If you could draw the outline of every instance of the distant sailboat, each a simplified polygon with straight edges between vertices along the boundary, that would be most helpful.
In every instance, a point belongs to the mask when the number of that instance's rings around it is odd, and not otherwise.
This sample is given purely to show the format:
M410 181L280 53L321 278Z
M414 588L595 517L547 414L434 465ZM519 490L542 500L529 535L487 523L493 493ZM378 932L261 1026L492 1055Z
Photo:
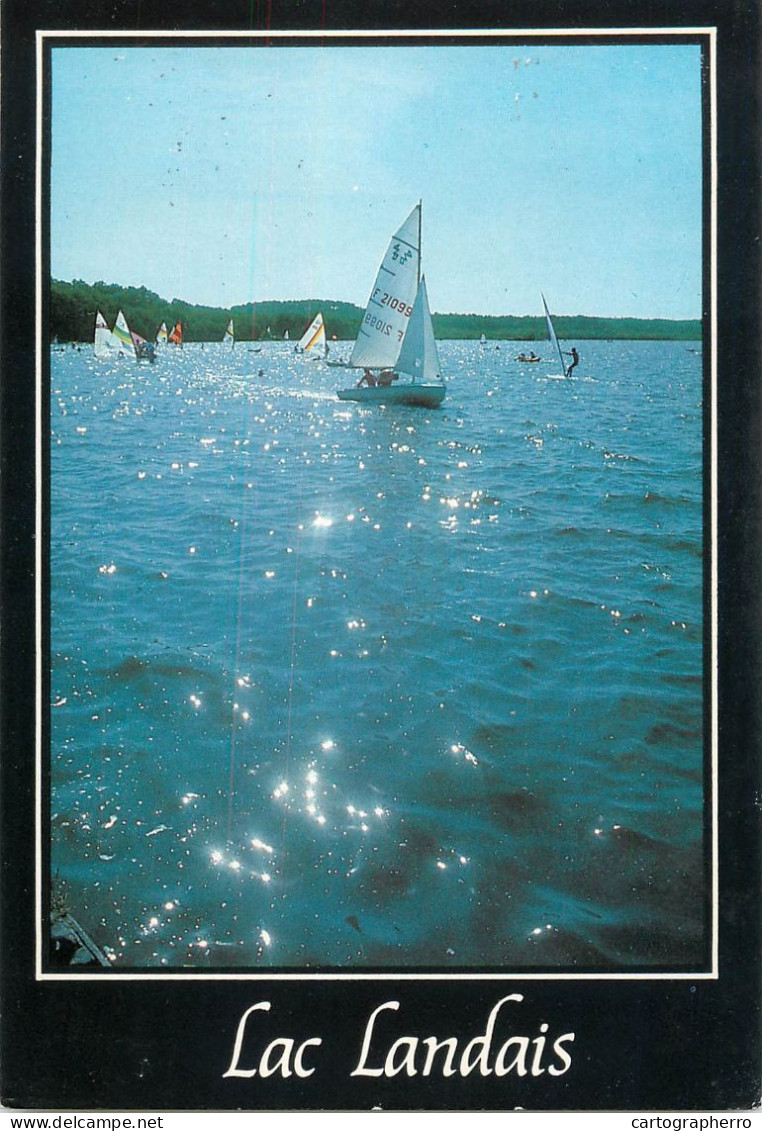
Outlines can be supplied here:
M337 391L339 399L374 404L401 404L428 407L437 407L445 397L425 282L420 273L421 207L419 202L392 238L377 275L348 366L365 370L358 386Z
M288 341L290 338L290 334L288 329L286 329L284 333L284 340Z
M131 330L131 336L135 352L137 362L146 360L152 363L156 361L154 345L135 332Z
M228 324L223 337L223 343L230 345L231 349L235 346L234 323L232 317Z
M115 324L111 333L111 342L112 346L119 354L136 359L136 352L134 342L125 318L122 311L119 310Z
M561 365L562 375L566 376L567 370L563 355L553 324L544 295L541 294L544 310L548 335L551 343L555 349L559 358Z
M166 345L168 340L168 330L165 322L162 323L156 335L156 345Z
M169 343L182 347L183 343L183 331L182 322L178 320L173 329L169 334L168 339Z
M309 358L325 358L327 354L327 346L323 314L319 312L315 317L294 348L296 353L305 355Z
M97 359L102 360L110 358L114 356L114 346L112 342L112 335L107 323L102 313L98 310L96 316L94 339L94 354Z

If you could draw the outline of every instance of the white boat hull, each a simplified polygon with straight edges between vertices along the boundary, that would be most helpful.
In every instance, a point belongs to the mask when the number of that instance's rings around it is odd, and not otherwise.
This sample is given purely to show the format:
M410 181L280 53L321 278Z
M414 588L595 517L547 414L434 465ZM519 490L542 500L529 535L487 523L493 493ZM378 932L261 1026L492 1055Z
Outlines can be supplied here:
M445 385L437 384L408 383L408 384L380 387L354 387L337 390L337 396L342 400L371 405L388 405L397 404L421 407L438 407L443 401L445 394Z

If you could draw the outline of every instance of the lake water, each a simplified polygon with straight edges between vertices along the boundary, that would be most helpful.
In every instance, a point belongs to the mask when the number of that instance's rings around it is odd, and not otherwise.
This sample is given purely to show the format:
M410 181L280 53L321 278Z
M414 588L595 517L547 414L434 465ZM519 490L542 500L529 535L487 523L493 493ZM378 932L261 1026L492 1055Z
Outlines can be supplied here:
M447 397L440 410L361 407L336 400L341 372L295 356L288 343L166 349L154 366L95 360L89 347L51 353L51 873L70 909L120 968L369 968L609 970L694 969L704 962L702 364L697 343L583 342L573 380L559 380L559 363L519 364L520 343L441 342Z

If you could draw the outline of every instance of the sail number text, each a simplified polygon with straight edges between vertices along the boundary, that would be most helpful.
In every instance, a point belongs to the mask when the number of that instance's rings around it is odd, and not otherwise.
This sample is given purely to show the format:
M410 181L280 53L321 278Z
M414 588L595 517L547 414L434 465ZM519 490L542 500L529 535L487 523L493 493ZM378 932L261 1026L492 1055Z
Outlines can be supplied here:
M380 305L386 306L393 310L398 312L406 317L410 317L412 313L412 306L386 292L383 292L380 288L376 288L373 293L372 297L372 301Z
M365 317L364 322L370 327L374 329L379 333L385 336L392 336L392 333L395 329L392 325L379 317L368 312ZM404 332L400 329L396 329L397 339L401 342L404 337Z

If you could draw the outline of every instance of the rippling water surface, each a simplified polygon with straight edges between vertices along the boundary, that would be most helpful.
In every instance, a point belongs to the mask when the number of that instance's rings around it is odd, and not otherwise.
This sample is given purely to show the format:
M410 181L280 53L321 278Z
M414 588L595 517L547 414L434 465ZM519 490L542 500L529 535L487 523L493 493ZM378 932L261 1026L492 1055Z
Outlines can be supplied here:
M51 870L70 907L120 968L369 967L611 969L697 966L704 955L701 356L693 343L588 342L573 380L559 380L557 364L522 365L512 360L521 344L446 342L439 347L449 389L442 409L364 408L336 400L337 371L296 357L287 344L190 347L162 355L155 366L96 362L88 349L51 354Z

